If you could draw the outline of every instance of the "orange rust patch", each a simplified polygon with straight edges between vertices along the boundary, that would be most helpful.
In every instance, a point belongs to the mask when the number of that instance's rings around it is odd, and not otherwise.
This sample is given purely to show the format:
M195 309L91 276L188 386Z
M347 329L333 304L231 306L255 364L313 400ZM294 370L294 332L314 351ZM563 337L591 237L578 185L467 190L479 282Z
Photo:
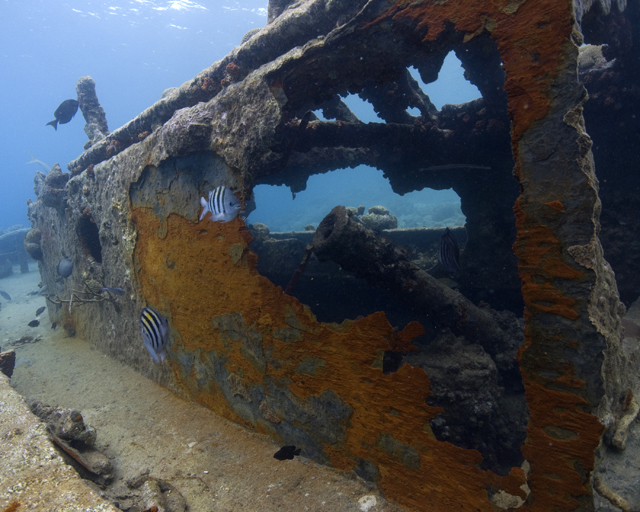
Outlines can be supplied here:
M556 200L549 202L545 203L546 205L555 210L560 212L564 212L564 206L561 201L557 200Z
M412 20L416 25L415 32L422 33L427 30L424 41L434 41L443 33L447 24L453 24L456 30L466 33L465 41L478 34L484 29L488 30L498 45L506 75L505 87L509 100L509 114L513 122L512 135L514 142L537 120L541 119L547 114L550 104L549 94L552 82L562 63L562 55L560 50L571 34L573 19L570 2L560 2L553 0L524 1L515 8L507 8L502 0L483 0L463 5L458 2L415 2L411 0L403 0L395 3L391 9L375 21L382 21L390 18L396 20Z
M572 298L564 296L559 290L548 283L538 284L530 281L528 276L523 278L522 292L527 306L545 312L558 315L573 320L577 319L579 315L573 307L576 301Z
M574 320L579 316L574 307L576 302L573 298L564 296L561 291L550 282L554 279L578 280L584 276L583 272L574 268L563 261L561 248L558 240L550 229L545 226L538 225L529 227L525 226L526 218L518 200L515 207L517 223L519 228L517 240L514 246L514 250L519 259L519 265L524 299L528 307Z
M304 400L331 390L353 411L346 426L344 442L322 446L334 466L349 471L362 459L373 462L379 470L379 486L389 499L416 510L424 509L425 502L434 511L465 510L493 511L486 489L502 489L511 494L525 496L520 488L525 482L524 472L517 467L504 477L476 468L482 457L474 450L466 450L434 439L427 425L442 410L426 404L430 385L428 376L422 369L405 364L395 373L386 375L373 364L381 350L410 350L412 338L423 333L419 323L411 323L397 335L382 312L339 325L319 323L305 306L255 271L256 256L246 248L246 263L234 265L228 249L235 244L248 244L248 236L240 220L224 223L196 224L173 214L167 220L166 237L158 238L159 221L149 208L132 208L132 215L138 229L135 258L139 265L138 277L144 297L170 320L173 336L169 359L178 383L197 401L231 420L242 422L215 383L208 389L195 388L191 376L183 376L179 361L172 356L177 352L200 354L215 352L226 359L226 370L241 377L245 386L265 385L266 380L278 382L294 400ZM235 341L213 326L212 319L234 314L251 334L260 338L259 346L270 356L261 371ZM304 360L322 361L322 372L301 373L297 369ZM405 446L415 455L408 465L390 446ZM282 332L295 333L294 340L285 341ZM274 435L259 424L252 427ZM170 268L166 264L167 259L176 263Z
M578 388L582 388L587 384L582 380L575 377L573 367L569 365L566 365L566 370L564 374L554 380L558 383L566 387L578 389Z
M392 350L405 353L418 350L411 344L413 339L424 334L425 333L424 328L419 322L412 321L400 332L395 335L392 341Z
M533 490L547 491L534 493L534 504L529 510L543 511L556 510L575 510L580 504L576 497L590 495L589 478L581 476L587 473L576 469L588 470L594 467L594 452L591 447L597 446L604 428L596 416L580 411L580 407L586 405L587 401L573 394L546 389L529 379L525 371L523 375L530 412L530 416L527 440L522 450L525 458L535 463L535 471L529 475L529 485ZM566 429L576 436L570 439L559 439L549 436L544 430L555 427Z
M579 496L590 496L589 473L594 464L594 450L598 446L603 428L596 416L581 411L587 404L586 400L573 393L547 389L543 385L553 385L568 389L583 389L586 383L575 377L573 368L569 363L550 359L544 344L575 347L576 340L567 338L561 331L552 339L533 339L534 334L539 337L538 331L531 326L538 312L555 314L574 321L579 317L575 299L566 296L553 284L557 279L580 280L585 274L564 262L559 241L548 227L531 224L518 198L514 208L518 233L514 249L519 259L519 270L523 285L523 294L526 306L525 315L525 342L519 353L519 357L530 415L527 440L522 450L523 454L531 464L532 470L528 478L534 501L530 510L574 510L580 506ZM572 438L557 439L547 434L554 431L568 431ZM542 370L560 373L556 379L546 379L537 374Z

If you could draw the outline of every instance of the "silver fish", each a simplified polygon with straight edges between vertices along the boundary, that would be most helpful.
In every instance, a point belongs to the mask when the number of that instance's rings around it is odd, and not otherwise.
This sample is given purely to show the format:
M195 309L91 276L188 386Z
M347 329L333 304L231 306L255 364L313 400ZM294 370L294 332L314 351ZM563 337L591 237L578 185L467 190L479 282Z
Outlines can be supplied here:
M149 352L155 363L163 361L166 355L166 347L169 337L168 321L151 308L143 308L140 314L140 323L141 333L144 344Z
M9 301L12 300L10 296L7 292L0 290L0 295L5 299Z
M110 287L105 287L101 288L101 290L106 291L115 295L121 296L125 294L126 290L122 288Z
M38 159L31 153L30 152L31 160L26 164L36 164L40 166L43 170L45 174L47 174L51 171L51 167L42 161Z
M71 274L73 270L74 265L72 261L65 257L60 259L57 267L57 271L59 275L63 278L68 278Z
M462 270L459 263L460 253L458 244L456 239L449 229L450 228L446 228L444 233L441 238L438 254L438 258L440 263L445 270L451 273L457 273Z
M201 197L201 203L203 210L198 220L202 220L208 212L211 212L211 220L214 222L219 221L228 222L236 218L240 212L241 208L241 203L229 188L223 186L219 186L209 192L209 198L207 202L204 197Z

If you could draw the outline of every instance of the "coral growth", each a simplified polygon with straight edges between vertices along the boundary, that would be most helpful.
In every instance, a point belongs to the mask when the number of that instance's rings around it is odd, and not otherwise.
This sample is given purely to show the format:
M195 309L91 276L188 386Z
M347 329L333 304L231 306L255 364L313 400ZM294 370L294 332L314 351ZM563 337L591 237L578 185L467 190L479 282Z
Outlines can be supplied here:
M225 69L228 76L235 80L241 75L241 71L240 67L236 64L232 62L227 65Z
M201 89L206 92L209 92L213 90L215 86L215 82L209 77L203 77L205 78L201 79L200 86Z
M110 157L118 153L122 150L122 144L119 140L112 139L107 142L106 151L108 156Z

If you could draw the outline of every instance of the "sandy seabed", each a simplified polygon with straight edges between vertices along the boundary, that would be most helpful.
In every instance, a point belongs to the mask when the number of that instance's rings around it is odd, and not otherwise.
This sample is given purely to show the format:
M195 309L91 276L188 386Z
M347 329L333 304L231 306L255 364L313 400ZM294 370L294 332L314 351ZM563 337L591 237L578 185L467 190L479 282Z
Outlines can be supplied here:
M303 457L279 462L272 455L280 448L272 439L252 432L218 416L195 403L186 401L127 367L101 353L80 337L68 338L61 328L53 330L46 310L39 318L40 326L30 328L27 324L36 318L36 310L47 303L45 297L30 294L38 291L40 275L33 261L28 274L21 274L16 266L12 275L0 280L0 289L12 295L11 301L0 298L0 346L3 350L16 349L16 367L10 384L25 398L34 398L46 404L79 410L86 424L95 428L98 434L96 447L110 458L115 470L115 479L109 488L126 494L124 482L148 470L151 476L169 482L182 493L191 512L347 511L400 512L400 508L385 501L373 487L354 475L321 466ZM40 340L24 344L13 343L26 334Z

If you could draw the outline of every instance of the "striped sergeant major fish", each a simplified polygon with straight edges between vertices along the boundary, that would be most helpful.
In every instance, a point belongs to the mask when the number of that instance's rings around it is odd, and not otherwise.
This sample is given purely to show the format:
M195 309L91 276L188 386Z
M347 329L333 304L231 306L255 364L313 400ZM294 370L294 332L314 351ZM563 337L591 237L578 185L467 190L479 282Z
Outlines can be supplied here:
M223 186L219 186L209 192L209 198L207 202L204 197L201 197L201 203L203 210L198 220L202 220L208 212L211 212L211 220L214 222L219 221L228 222L236 218L240 212L241 208L241 203L229 188Z
M149 352L155 363L163 361L166 355L166 347L169 337L168 321L151 308L143 308L140 314L140 325L142 338L145 346Z
M450 273L457 273L462 270L459 263L460 253L459 247L456 239L451 231L447 227L441 238L438 254L438 258L440 263L445 270Z

